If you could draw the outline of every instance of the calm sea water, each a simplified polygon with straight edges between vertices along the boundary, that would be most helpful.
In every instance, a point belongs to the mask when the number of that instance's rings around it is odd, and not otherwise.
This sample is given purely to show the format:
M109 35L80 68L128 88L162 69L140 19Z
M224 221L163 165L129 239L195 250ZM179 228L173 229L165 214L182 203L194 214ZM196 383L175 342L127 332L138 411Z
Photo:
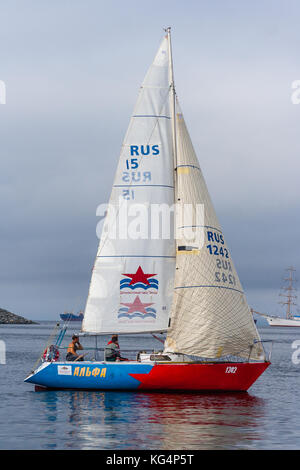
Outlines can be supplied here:
M0 339L6 342L6 365L0 365L0 449L113 449L158 450L245 449L300 449L300 408L299 404L300 366L292 363L292 342L300 339L300 328L260 328L262 339L274 339L272 364L247 393L161 393L61 391L35 392L32 385L23 382L43 348L53 328L54 323L45 323L38 325L0 325ZM139 348L158 347L157 341L144 337L139 337ZM120 339L121 348L133 347L133 338ZM90 339L83 339L83 344L88 347ZM69 341L70 332L64 343Z

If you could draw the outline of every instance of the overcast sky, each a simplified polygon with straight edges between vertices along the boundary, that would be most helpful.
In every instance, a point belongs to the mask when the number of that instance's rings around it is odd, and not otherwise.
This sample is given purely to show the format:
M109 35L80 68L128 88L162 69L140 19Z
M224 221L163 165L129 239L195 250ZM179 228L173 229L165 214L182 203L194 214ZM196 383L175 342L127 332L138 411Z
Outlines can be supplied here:
M6 105L0 104L0 209L1 219L0 242L0 307L33 319L56 319L66 308L76 311L85 306L91 271L98 244L96 207L108 200L122 142L141 82L162 38L163 28L171 25L176 88L189 130L219 218L250 305L257 310L279 313L278 294L285 268L292 264L300 271L299 247L300 237L300 106L291 103L292 82L300 79L300 1L252 0L219 1L213 0L151 0L106 1L98 0L2 0L0 17L0 79L6 83Z

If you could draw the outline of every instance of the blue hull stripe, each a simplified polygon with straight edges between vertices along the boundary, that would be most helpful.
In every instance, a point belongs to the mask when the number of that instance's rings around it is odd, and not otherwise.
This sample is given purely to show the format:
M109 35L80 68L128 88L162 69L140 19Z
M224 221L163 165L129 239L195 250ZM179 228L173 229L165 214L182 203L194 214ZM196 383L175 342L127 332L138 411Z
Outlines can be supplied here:
M49 388L70 389L92 389L97 390L104 389L136 390L140 384L140 381L128 375L138 373L143 374L147 374L152 370L153 364L129 363L122 363L118 362L114 363L96 362L63 362L56 363L47 363L47 366L37 371L31 376L24 381Z

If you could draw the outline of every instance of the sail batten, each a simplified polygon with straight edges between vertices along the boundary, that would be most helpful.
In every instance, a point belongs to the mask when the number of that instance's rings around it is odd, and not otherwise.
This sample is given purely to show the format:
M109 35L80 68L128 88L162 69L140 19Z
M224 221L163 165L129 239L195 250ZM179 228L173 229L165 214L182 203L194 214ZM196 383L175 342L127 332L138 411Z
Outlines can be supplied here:
M180 289L197 288L212 288L225 289L232 290L238 292L242 294L244 294L244 292L240 290L233 288L221 286L211 285L192 285L188 286L175 286L174 289Z

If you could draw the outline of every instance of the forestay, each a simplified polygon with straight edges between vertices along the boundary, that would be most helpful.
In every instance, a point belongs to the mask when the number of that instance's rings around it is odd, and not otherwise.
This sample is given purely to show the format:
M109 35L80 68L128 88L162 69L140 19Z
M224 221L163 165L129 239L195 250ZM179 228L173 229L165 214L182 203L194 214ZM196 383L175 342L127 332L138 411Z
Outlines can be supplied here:
M170 208L174 202L174 169L172 151L172 128L170 110L170 85L168 40L165 36L143 82L123 144L96 259L94 264L82 329L86 332L99 334L112 333L132 333L162 331L166 330L172 298L175 266L175 242L167 238L158 238L149 236L149 232L138 235L139 222L144 223L143 216L156 204L167 204ZM137 221L139 214L141 219Z

